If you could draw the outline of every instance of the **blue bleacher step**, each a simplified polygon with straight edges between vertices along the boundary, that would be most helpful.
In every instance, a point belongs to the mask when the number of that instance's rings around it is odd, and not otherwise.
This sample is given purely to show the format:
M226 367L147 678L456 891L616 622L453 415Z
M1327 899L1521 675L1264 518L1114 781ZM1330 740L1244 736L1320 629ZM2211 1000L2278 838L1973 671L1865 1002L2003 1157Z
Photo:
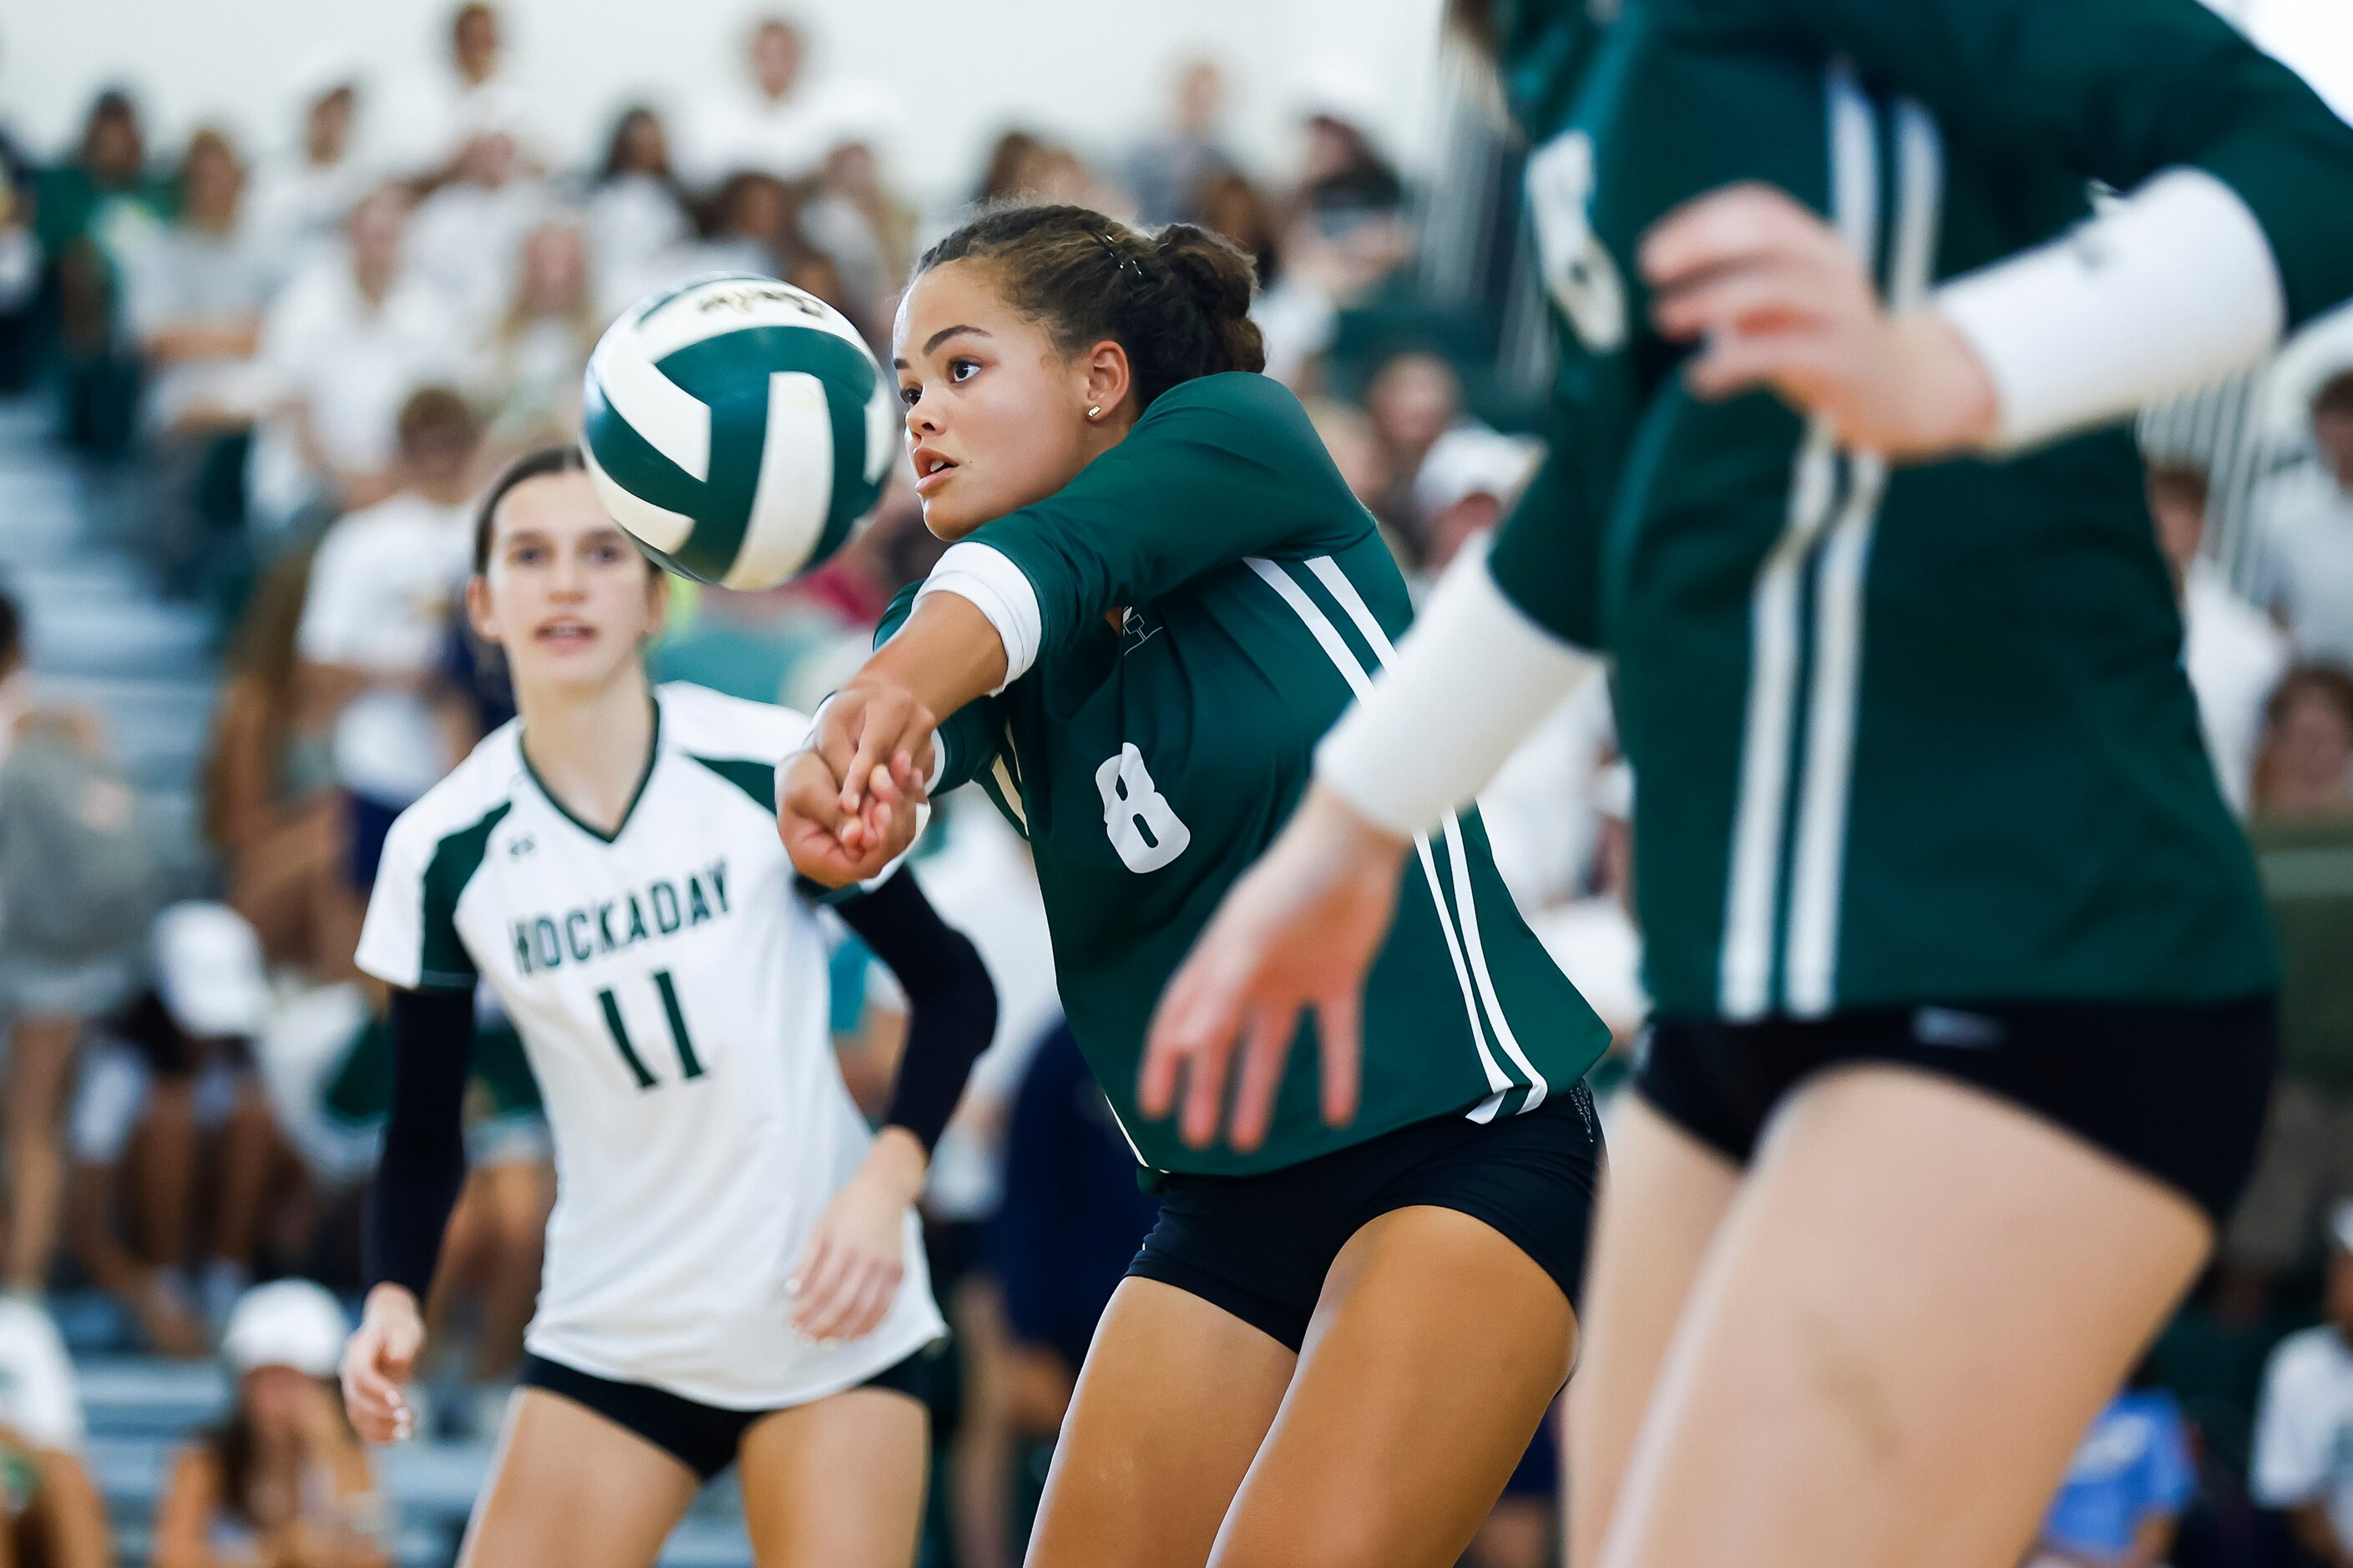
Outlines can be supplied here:
M744 1525L740 1520L723 1521L689 1517L672 1533L658 1561L659 1568L751 1568L753 1558Z
M208 668L212 655L212 629L202 613L186 606L163 605L120 589L84 595L77 584L58 583L46 573L34 574L45 580L18 585L22 602L28 604L28 647L36 671L63 675L103 674L151 679L162 674L199 675Z
M101 720L107 749L127 778L143 789L162 793L186 793L208 743L211 717L211 689L201 681L109 679L89 677L56 678L42 676L37 689L46 703L92 710Z
M227 1406L229 1388L223 1370L211 1360L177 1361L151 1355L120 1354L86 1357L78 1362L79 1390L91 1434L130 1437L173 1436L217 1418Z

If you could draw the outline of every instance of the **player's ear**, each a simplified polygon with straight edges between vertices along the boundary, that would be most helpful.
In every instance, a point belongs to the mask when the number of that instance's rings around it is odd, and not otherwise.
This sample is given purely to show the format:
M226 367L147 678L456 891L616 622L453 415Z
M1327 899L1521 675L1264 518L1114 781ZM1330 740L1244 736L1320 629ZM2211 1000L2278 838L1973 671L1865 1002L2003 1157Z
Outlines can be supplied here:
M488 644L498 644L501 637L492 613L487 577L480 572L469 576L465 591L465 608L471 628L479 638Z
M1133 385L1132 368L1126 349L1116 341L1105 339L1089 349L1082 363L1083 406L1090 410L1089 422L1107 426L1128 396Z

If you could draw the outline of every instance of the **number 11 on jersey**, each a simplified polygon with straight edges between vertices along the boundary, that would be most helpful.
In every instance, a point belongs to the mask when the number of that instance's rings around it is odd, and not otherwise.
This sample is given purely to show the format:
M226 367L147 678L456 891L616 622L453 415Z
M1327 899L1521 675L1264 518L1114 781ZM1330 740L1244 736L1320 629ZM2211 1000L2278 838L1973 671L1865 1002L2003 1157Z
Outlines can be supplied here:
M689 1080L703 1076L704 1068L694 1050L670 973L662 969L652 975L660 998L679 1059L682 1078ZM641 1090L655 1089L660 1080L650 1071L632 1045L614 992L608 989L597 993L602 1013L616 1047Z

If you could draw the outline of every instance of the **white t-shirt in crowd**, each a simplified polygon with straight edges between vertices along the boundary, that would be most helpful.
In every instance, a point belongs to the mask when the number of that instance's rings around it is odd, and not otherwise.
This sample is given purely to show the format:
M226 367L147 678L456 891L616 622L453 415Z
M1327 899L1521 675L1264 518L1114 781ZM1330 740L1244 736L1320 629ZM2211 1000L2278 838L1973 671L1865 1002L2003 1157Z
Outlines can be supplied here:
M126 314L132 332L142 339L172 327L232 329L259 321L277 281L274 258L255 225L248 220L224 234L179 224L164 226L119 255L124 277ZM258 413L262 384L250 355L219 355L182 361L162 368L150 383L148 410L153 422L166 428L193 407L210 405L233 412Z
M414 494L401 494L339 520L330 528L315 556L297 647L310 662L353 668L399 682L431 674L440 664L470 563L471 518L464 507L442 507ZM441 775L449 759L431 707L422 694L402 684L389 684L353 700L337 718L332 742L336 775L343 785L373 799L396 805L416 799Z
M371 132L371 150L379 161L396 174L409 175L444 167L476 136L493 131L512 134L524 156L535 160L546 155L527 95L507 76L494 76L481 84L469 84L448 67L393 83L371 107L366 123Z
M828 150L833 117L806 87L779 100L769 99L751 85L716 91L695 100L684 120L681 168L695 184L714 186L739 171L762 172L790 182L814 174Z
M61 1338L45 1310L33 1301L13 1296L0 1298L0 1423L13 1428L35 1447L78 1454L84 1441L85 1421L74 1373Z
M638 798L610 837L580 825L544 794L524 758L518 724L502 726L392 827L356 956L359 967L396 987L489 985L518 1031L544 1098L558 1175L542 1288L526 1342L533 1352L597 1376L644 1384L731 1410L765 1409L807 1402L857 1384L942 1335L913 1214L902 1219L904 1273L882 1322L860 1340L820 1344L794 1331L788 1281L818 1218L863 1159L872 1137L845 1088L830 1038L827 944L818 916L774 830L774 764L807 739L802 715L676 682L659 687L652 755Z
M2255 757L2261 742L2266 703L2292 658L2288 639L2268 617L2232 589L2220 568L2202 557L2192 563L2185 577L2183 616L2185 626L2184 663L2198 702L2205 740L2227 800L2241 816L2248 810Z
M2323 1502L2342 1551L2353 1552L2353 1347L2337 1328L2324 1324L2287 1338L2274 1350L2268 1367L2255 1428L2251 1487L2257 1503L2281 1509Z
M381 303L370 303L356 286L345 249L340 247L309 265L280 295L264 320L260 355L273 395L306 407L319 448L337 468L352 472L379 472L394 457L398 413L407 397L429 382L462 380L474 334L462 328L459 313L419 277L399 278ZM280 521L310 499L314 486L288 422L273 419L259 433L253 459L252 484L257 509L267 521Z
M332 164L313 164L300 148L262 162L255 172L246 201L250 222L282 280L292 278L306 265L339 244L345 220L357 202L381 181L381 170L353 153Z
M2259 600L2282 611L2300 658L2327 660L2353 668L2353 492L2339 486L2324 466L2315 461L2286 473L2265 490L2257 508Z
M495 188L463 180L446 184L420 203L413 216L406 239L406 257L418 274L477 327L501 317L516 291L521 250L530 231L554 215L555 209L542 182L515 178Z
M589 196L585 214L585 229L593 279L604 315L613 315L670 280L664 267L665 258L692 237L688 216L670 187L649 174L624 174L599 184Z

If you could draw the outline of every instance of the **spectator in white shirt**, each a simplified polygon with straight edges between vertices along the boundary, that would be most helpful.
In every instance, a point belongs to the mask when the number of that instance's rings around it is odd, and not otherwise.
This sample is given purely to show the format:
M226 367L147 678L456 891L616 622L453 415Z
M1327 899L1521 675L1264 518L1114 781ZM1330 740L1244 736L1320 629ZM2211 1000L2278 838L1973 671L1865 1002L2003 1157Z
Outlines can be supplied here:
M577 436L584 372L605 320L596 308L584 237L578 226L558 220L536 227L523 242L508 306L484 340L479 392L488 415L490 444L501 451L518 451Z
M249 372L271 283L269 259L242 210L246 172L226 133L209 126L193 135L182 166L180 211L177 217L124 257L128 313L147 372L150 423L168 433L199 432L249 425L253 410Z
M688 174L699 186L714 187L737 172L753 171L793 182L814 173L827 149L825 116L802 85L806 48L801 30L783 16L769 16L754 24L747 44L748 76L739 86L699 98L687 122Z
M470 563L470 510L480 437L480 424L465 399L447 387L426 387L409 397L399 416L396 489L382 501L337 520L318 547L297 640L306 710L332 726L333 773L350 799L353 865L373 868L394 816L439 779L461 752L452 704L443 688L442 657Z
M2173 576L2184 624L2183 661L2197 700L2206 743L2226 797L2242 817L2248 810L2253 771L2270 694L2292 659L2288 639L2268 617L2232 589L2223 571L2201 550L2210 493L2205 477L2193 468L2161 464L2149 469L2147 491L2161 552Z
M346 62L332 59L307 66L301 132L295 144L263 161L257 169L249 202L254 227L281 278L290 277L316 256L337 243L351 211L375 182L368 162L359 153L355 128L360 91L358 71Z
M348 220L346 247L307 268L274 301L263 325L261 353L277 411L257 437L248 489L254 511L264 526L284 523L316 500L353 507L368 505L389 493L396 418L409 395L427 383L460 374L469 339L452 329L451 310L428 284L404 265L403 247L409 202L398 186L386 185L364 197Z
M2317 460L2289 471L2267 489L2256 515L2263 598L2284 618L2300 657L2353 668L2353 368L2326 378L2313 398L2311 429Z
M887 121L878 103L868 112L843 111L836 117L817 183L801 207L799 227L809 245L824 252L839 268L848 297L856 307L845 310L872 342L886 341L897 299L915 258L919 219L913 209L897 196L885 182L876 144Z
M478 133L466 144L452 177L417 205L407 237L407 258L421 276L476 327L493 319L506 301L525 237L548 217L552 208L544 185L522 168L516 139L509 129L495 125Z
M2325 1322L2284 1340L2273 1353L2266 1373L2255 1433L2252 1489L2257 1503L2287 1511L2299 1543L2330 1568L2353 1568L2353 1199L2339 1205L2333 1215Z
M792 192L783 182L769 174L746 171L730 175L710 204L711 222L709 233L670 253L660 265L670 276L680 277L706 270L779 275L794 233Z
M587 201L585 220L591 268L597 287L599 309L609 317L670 279L665 262L692 238L691 221L671 163L667 128L660 116L645 105L625 109L614 126L602 166Z
M0 1467L10 1482L0 1497L0 1557L11 1563L40 1563L48 1568L105 1568L113 1561L103 1502L82 1461L85 1425L75 1373L57 1329L39 1303L14 1297L0 1299Z
M476 1L460 5L451 16L448 69L402 83L387 95L381 154L395 171L432 183L449 177L470 142L488 130L503 129L518 137L534 163L541 154L526 97L503 69L503 28L493 6Z
M275 269L263 240L245 216L243 167L225 133L207 127L194 135L182 167L180 212L118 251L127 322L146 371L144 419L153 437L141 471L147 495L139 527L150 558L175 590L199 587L244 525L244 506L235 478L247 458L243 443L267 394L255 355Z

